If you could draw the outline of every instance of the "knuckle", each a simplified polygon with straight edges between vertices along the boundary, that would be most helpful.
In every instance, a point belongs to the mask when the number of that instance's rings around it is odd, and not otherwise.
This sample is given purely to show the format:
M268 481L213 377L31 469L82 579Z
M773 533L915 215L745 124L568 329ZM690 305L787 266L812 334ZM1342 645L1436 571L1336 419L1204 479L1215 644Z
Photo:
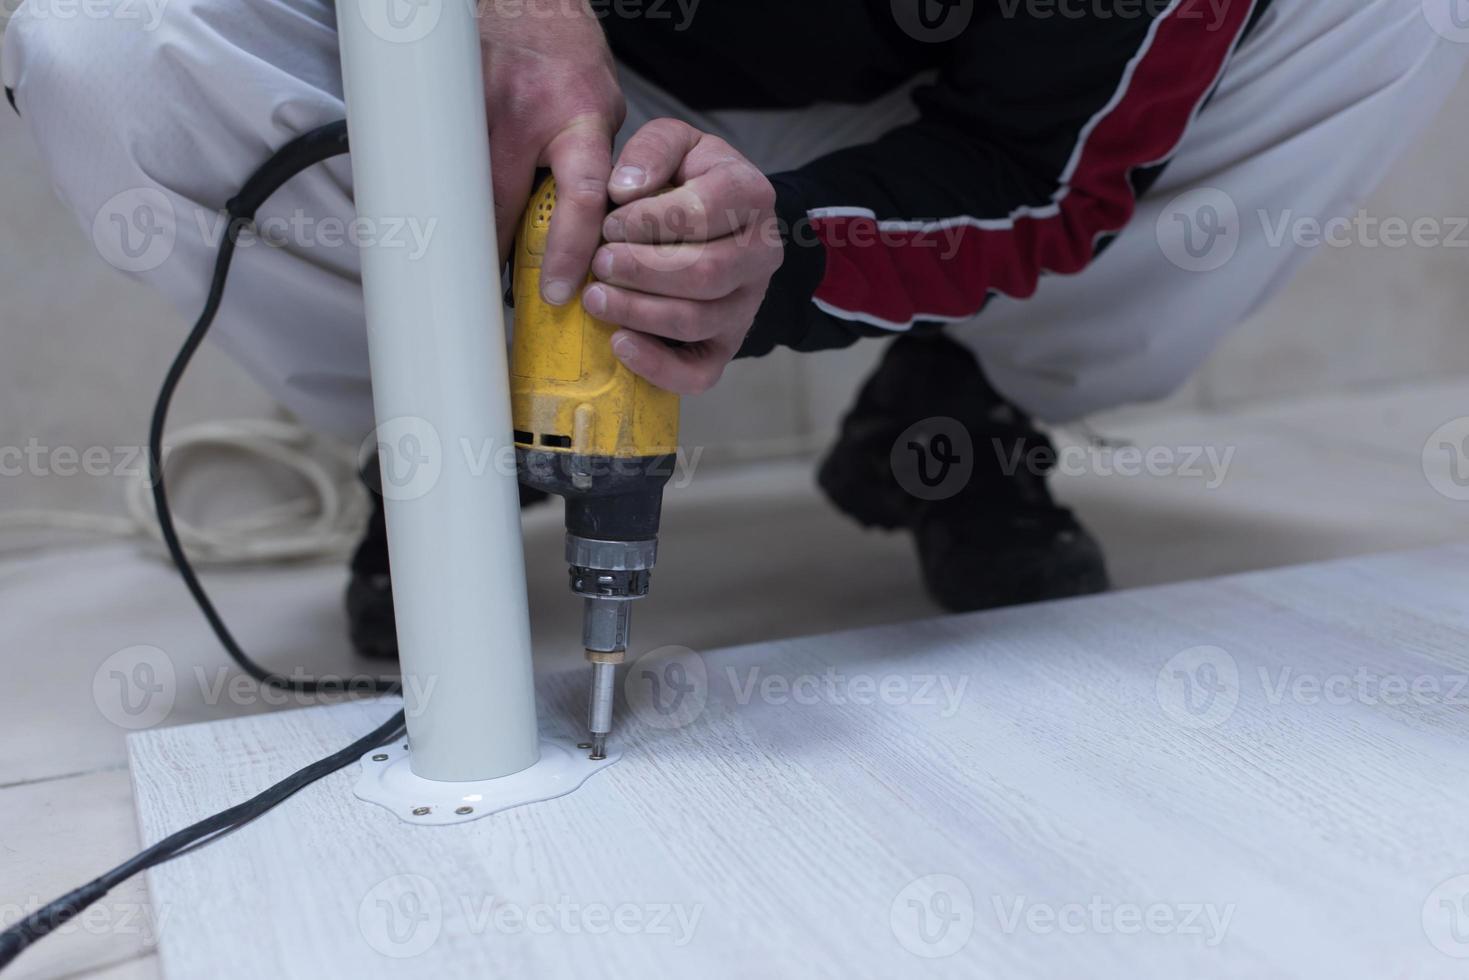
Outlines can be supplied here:
M726 157L739 158L739 154L726 140L714 134L705 133L701 135L699 141L701 151L707 152L715 158L722 158Z
M686 188L686 193L683 197L687 211L690 217L706 217L710 212L710 203L704 200L704 195L695 188Z
M664 223L661 219L659 210L651 205L640 202L627 211L626 226L629 230L636 229L642 242L657 242L662 241L662 229Z
M638 286L647 282L651 273L655 271L650 265L647 256L641 248L629 246L617 250L613 255L618 279L626 280L630 285Z
M775 203L775 189L762 172L743 160L739 166L731 168L734 188L740 202L754 212L764 212L773 210Z
M671 117L666 117L661 121L667 124L663 129L675 146L695 143L700 133L696 128L683 120Z
M759 251L762 257L762 271L767 278L776 274L783 265L785 258L785 251L782 245L778 241L765 244Z
M672 230L702 234L707 227L708 211L707 203L699 191L686 187L678 202L670 207L670 221L674 226Z
M629 147L635 147L637 152L658 160L662 160L673 156L686 124L678 120L670 118L659 118L648 123L637 133L629 143Z
M707 250L696 265L700 285L723 295L731 291L738 283L738 270L734 254L721 250Z
M753 191L754 205L760 212L770 212L774 210L776 203L776 191L772 183L766 178L764 174L752 168L753 173L757 179L757 183Z
M656 163L666 160L673 155L673 141L666 133L657 131L643 133L635 148L638 158L652 163Z
M589 174L580 174L570 178L563 182L558 181L557 190L557 203L566 203L578 208L592 209L604 207L606 198L605 180Z
M701 335L702 328L701 319L698 315L696 307L691 303L680 303L675 305L669 315L669 324L670 330L678 340L691 343L703 339Z
M699 364L693 372L690 380L691 384L692 394L702 394L713 388L722 376L724 365L712 359Z
M538 89L529 78L519 73L497 74L488 87L498 96L490 100L491 112L495 121L501 122L504 128L511 129L518 133L533 130L540 108L540 100L537 96Z

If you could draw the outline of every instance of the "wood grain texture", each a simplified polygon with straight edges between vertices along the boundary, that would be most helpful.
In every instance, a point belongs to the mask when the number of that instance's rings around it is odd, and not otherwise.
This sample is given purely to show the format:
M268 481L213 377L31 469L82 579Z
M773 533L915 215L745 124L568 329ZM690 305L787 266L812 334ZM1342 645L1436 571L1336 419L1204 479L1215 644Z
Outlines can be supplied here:
M618 732L628 756L569 796L452 828L413 828L351 796L355 768L334 775L231 837L151 873L151 895L169 913L160 951L168 977L807 976L1169 977L1462 977L1469 963L1469 867L1469 546L1317 565L833 635L639 661L629 668ZM363 703L151 731L130 737L136 799L146 840L234 802L367 730L395 706ZM582 711L583 671L545 673L539 680L543 729L573 734Z

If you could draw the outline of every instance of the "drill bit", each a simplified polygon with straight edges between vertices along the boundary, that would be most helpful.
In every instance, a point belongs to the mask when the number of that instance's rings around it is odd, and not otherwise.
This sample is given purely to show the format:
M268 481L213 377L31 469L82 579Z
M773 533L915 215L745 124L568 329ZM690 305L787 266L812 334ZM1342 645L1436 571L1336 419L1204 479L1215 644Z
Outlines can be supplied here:
M605 750L607 737L611 730L613 710L613 698L615 686L615 663L594 660L592 664L592 680L589 707L589 727L591 746L590 760L599 760L607 758Z

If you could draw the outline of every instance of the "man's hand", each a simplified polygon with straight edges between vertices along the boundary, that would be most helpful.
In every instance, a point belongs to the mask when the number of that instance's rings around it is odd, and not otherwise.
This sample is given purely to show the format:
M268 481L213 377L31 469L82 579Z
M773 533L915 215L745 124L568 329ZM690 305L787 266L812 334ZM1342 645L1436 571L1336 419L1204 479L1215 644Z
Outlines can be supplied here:
M481 5L480 27L492 164L494 205L501 257L508 256L519 218L530 195L537 167L549 167L557 181L558 197L542 271L542 293L547 302L565 304L584 282L593 252L600 241L611 163L612 139L625 117L625 105L606 38L596 17L581 4L566 5L555 0L526 0L502 12L494 2Z
M699 394L714 385L742 343L763 300L770 279L782 262L783 248L774 211L775 189L759 170L724 141L674 119L659 119L646 124L626 144L607 188L618 207L605 219L601 232L606 241L593 258L592 271L597 279L583 294L584 307L596 317L624 328L613 333L613 353L634 372L663 388L682 394Z

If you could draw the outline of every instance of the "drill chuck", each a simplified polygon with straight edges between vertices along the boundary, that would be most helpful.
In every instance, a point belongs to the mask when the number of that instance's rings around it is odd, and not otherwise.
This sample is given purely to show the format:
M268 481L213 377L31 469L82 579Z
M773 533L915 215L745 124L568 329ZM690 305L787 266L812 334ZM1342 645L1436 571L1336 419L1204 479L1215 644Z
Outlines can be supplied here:
M572 592L584 598L583 640L590 659L593 653L621 653L626 650L630 623L631 602L648 594L652 566L656 560L657 540L614 541L583 538L569 533L566 539L566 551ZM597 658L616 663L623 658Z

